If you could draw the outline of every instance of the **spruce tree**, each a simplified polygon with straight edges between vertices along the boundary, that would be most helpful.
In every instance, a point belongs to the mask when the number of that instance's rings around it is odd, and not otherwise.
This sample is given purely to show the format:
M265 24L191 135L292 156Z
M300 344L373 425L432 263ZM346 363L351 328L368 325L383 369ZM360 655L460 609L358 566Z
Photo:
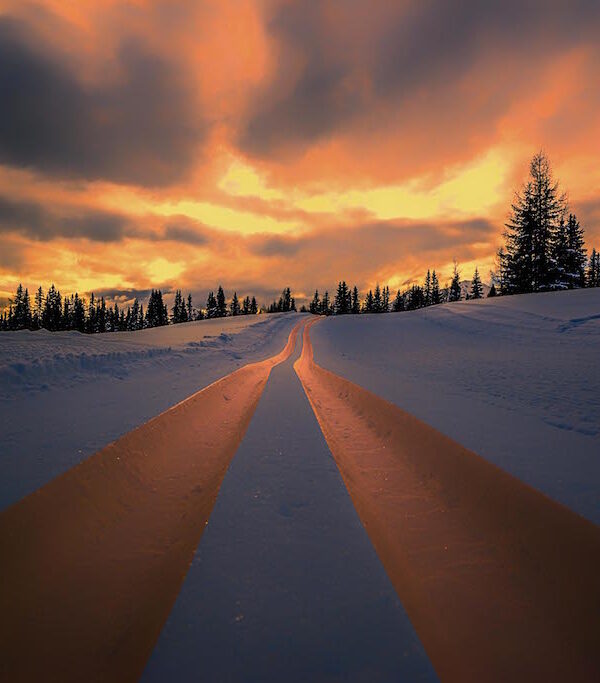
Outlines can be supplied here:
M403 294L398 289L396 296L392 305L392 312L401 312L405 310L405 298Z
M493 282L487 296L488 298L492 298L497 296L497 293L496 288L494 283Z
M457 263L455 261L453 275L450 286L448 294L448 302L460 301L462 295L461 292L460 280L460 276Z
M207 298L206 309L206 318L211 319L218 317L218 310L217 301L213 292L214 291L210 291Z
M480 276L476 266L472 280L471 285L471 299L481 299L483 295L483 288Z
M369 290L365 298L363 306L363 312L368 314L375 312L374 297L372 290Z
M321 305L320 298L318 290L315 291L313 298L310 304L309 309L310 313L315 314L320 314L321 310Z
M600 287L600 252L597 252L595 248L593 248L590 257L588 265L587 276L587 287Z
M433 270L431 280L431 304L434 305L441 303L441 297L439 284L439 280L435 270Z
M570 213L567 223L567 254L565 264L568 285L569 289L585 287L585 268L587 261L587 256L584 244L584 232L575 214Z
M85 303L83 299L76 293L74 297L73 306L73 328L81 333L85 332L86 328L85 311Z
M236 316L240 315L241 311L241 310L238 297L236 292L234 290L234 294L231 302L230 307L231 316Z
M216 298L217 310L217 317L225 317L227 314L227 307L225 294L222 287L219 285Z
M542 151L533 157L530 166L530 178L516 194L511 213L505 232L506 248L499 257L503 283L503 293L537 292L554 288L559 272L554 254L556 247L557 234L560 229L560 222L566 211L566 200L564 194L559 192L559 184L553 179L549 161Z
M35 307L33 317L33 325L34 329L40 329L42 325L42 316L44 299L42 287L40 286L36 292L35 297Z
M331 315L331 304L329 296L327 289L322 298L320 308L320 313L324 315Z
M28 290L23 288L21 283L17 288L15 296L12 300L12 306L10 318L10 329L17 330L30 329L32 325L32 320L30 300Z
M167 325L169 321L168 316L167 308L164 303L161 290L156 290L152 289L148 302L146 313L145 322L145 327L157 327ZM104 300L102 297L102 305L99 314L98 326L99 330L104 332L101 319L102 315L102 309L104 305Z
M333 310L336 315L341 315L350 313L351 307L351 296L349 290L345 281L339 281L333 305Z
M250 297L246 296L243 301L242 308L242 315L249 315L250 313Z
M279 311L284 312L289 312L293 309L291 308L292 300L291 291L290 287L286 287L282 292L282 294L280 298L280 302Z
M360 303L359 294L356 284L353 288L351 296L351 314L360 314Z
M425 279L424 286L424 298L425 306L431 305L432 301L432 283L430 270L428 269Z
M96 332L96 319L95 309L96 311L94 293L92 292L90 296L90 300L88 308L88 312L86 324L86 332L91 334Z
M386 285L382 291L382 304L381 308L383 313L388 313L390 306L390 301L389 286Z
M56 289L54 284L52 284L47 293L42 314L42 326L50 331L56 331L61 329L62 325L62 297L59 290Z
M192 321L194 320L193 311L192 297L191 293L188 293L187 302L187 320L191 322Z
M556 229L553 237L551 266L552 270L551 278L552 284L552 289L561 290L569 288L569 281L567 261L568 259L568 238L567 227L563 216L561 218L559 224Z
M407 296L406 307L407 310L415 310L421 308L425 306L425 293L423 288L417 285L413 285L408 292Z
M383 312L383 306L381 290L378 282L373 295L373 312L378 313Z
M128 323L128 330L134 331L140 329L140 309L139 302L137 298L135 298L132 306L130 312Z
M71 330L73 329L72 325L71 304L69 297L65 295L63 302L63 306L62 323L61 327L65 330Z
M107 330L107 318L106 303L103 295L100 300L99 308L97 314L97 324L99 333L105 333Z
M183 322L182 317L182 309L185 314L185 306L183 302L181 290L177 289L175 293L174 302L172 309L171 318L171 323L176 324Z
M253 296L251 300L250 313L250 314L254 315L258 314L258 308L256 298Z

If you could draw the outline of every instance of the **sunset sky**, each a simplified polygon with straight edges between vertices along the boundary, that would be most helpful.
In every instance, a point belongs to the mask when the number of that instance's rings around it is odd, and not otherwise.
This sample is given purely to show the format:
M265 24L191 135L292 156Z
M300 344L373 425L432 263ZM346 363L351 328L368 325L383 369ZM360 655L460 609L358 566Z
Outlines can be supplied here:
M0 304L21 281L31 289L54 282L62 291L98 292L123 302L154 287L192 291L199 305L216 285L267 300L288 284L300 299L316 288L331 290L342 277L363 290L379 281L394 289L421 279L428 266L437 269L444 284L456 258L466 279L477 265L487 281L514 191L525 178L531 154L543 148L586 231L588 246L600 247L600 8L599 0L455 0L193 1L151 0L0 0Z

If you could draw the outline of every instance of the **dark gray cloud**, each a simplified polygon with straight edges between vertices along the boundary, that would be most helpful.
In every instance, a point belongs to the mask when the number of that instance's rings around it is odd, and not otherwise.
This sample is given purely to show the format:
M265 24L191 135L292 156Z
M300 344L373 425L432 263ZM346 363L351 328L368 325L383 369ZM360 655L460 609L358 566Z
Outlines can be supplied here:
M374 82L381 93L389 92L390 88L406 95L415 88L424 85L429 87L447 79L454 80L475 63L489 56L505 55L507 62L517 54L524 57L523 63L541 56L549 57L577 42L595 37L600 26L600 4L595 0L508 0L485 2L478 0L461 0L457 2L447 2L436 0L421 0L412 4L409 12L403 13L386 30L379 40L374 73Z
M397 261L399 256L408 249L421 253L454 247L461 248L470 244L474 241L486 241L497 233L497 226L482 217L459 222L433 223L418 221L393 221L369 223L353 227L342 227L314 232L298 236L282 236L256 235L248 239L249 250L258 255L296 260L304 253L308 259L322 253L330 261L334 255L338 260L350 255L357 260L377 266L389 260Z
M35 240L47 240L58 237L81 238L99 242L113 242L138 233L127 218L118 214L97 210L68 210L63 213L56 213L34 202L14 201L0 196L0 233L18 233Z
M260 237L253 242L252 247L252 251L256 254L262 256L280 256L291 257L295 256L302 246L302 239L298 238L266 235Z
M82 209L68 206L52 209L32 201L15 201L0 195L0 234L16 233L37 241L44 241L59 237L87 239L97 242L119 242L126 238L135 238L151 242L170 241L199 246L211 244L214 240L213 234L201 224L184 216L174 218L166 223L161 230L151 229L141 224L156 223L156 218L131 218L125 215L107 211L91 209Z
M120 77L117 81L91 86L81 83L70 68L46 46L34 40L23 23L6 16L0 18L0 162L68 177L99 178L150 185L167 184L181 177L195 159L206 129L205 124L194 110L191 94L177 69L135 42L123 43L117 56Z
M181 219L181 221L169 223L165 226L161 239L168 240L190 244L197 246L201 246L209 244L211 240L209 235L200 224L187 219Z
M271 156L303 148L375 110L377 102L387 103L398 111L398 125L403 124L403 106L419 94L426 93L431 106L439 105L439 122L468 129L470 121L491 119L489 125L510 106L512 89L526 79L529 67L543 65L556 54L582 43L595 44L600 33L600 3L596 0L509 0L485 2L478 0L415 0L410 3L373 3L372 14L381 17L379 21L365 21L362 3L333 0L321 3L303 0L279 5L268 27L281 49L276 76L271 84L258 92L239 138L240 145L246 152L258 156ZM456 88L461 78L477 66L489 71L485 97ZM335 8L334 16L343 15L349 24L363 21L360 43L350 47L343 34L346 24L327 21L328 9ZM499 75L499 85L495 92L493 82ZM364 87L365 77L371 87Z
M116 302L120 305L126 305L137 298L144 306L151 292L151 288L141 289L129 288L125 289L113 288L100 288L93 291L96 298L97 297L103 297L108 300ZM156 289L162 289L159 285Z
M326 134L335 128L361 106L360 94L347 80L353 68L341 55L332 54L323 31L322 9L319 3L309 2L297 2L283 5L269 23L270 32L280 41L282 53L279 57L279 70L275 80L266 93L261 93L253 113L240 137L240 145L246 151L259 154L285 143L309 142ZM302 62L300 73L295 81L289 82L298 62Z

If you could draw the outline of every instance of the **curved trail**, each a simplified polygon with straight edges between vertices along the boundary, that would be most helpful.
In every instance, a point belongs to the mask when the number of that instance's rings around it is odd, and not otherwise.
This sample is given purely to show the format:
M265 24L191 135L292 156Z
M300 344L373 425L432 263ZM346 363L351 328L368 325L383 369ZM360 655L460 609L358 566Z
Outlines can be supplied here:
M570 680L600 680L600 637L597 618L600 613L600 528L544 496L390 403L315 364L308 332L311 325L305 326L303 353L294 365L360 517L440 677L445 681Z
M0 514L0 556L3 562L0 595L2 656L0 660L0 679L10 681L133 681L139 677L173 603L208 520L227 467L241 442L273 367L287 359L293 351L301 321L294 328L283 351L270 359L242 367L124 436Z
M143 682L184 681L310 683L347 681L370 683L438 680L357 515L292 365L293 357L273 370L246 434L224 480L209 523L180 592L142 677Z

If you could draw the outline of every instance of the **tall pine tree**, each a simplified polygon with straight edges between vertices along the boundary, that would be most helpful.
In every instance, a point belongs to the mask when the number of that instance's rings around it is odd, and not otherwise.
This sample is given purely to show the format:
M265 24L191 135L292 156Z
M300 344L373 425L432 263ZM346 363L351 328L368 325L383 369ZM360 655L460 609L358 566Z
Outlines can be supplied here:
M230 307L231 316L237 316L241 314L241 309L239 301L237 294L234 290L234 294L231 302Z
M449 289L448 294L448 302L460 301L461 297L460 275L457 263L455 261L453 275Z
M206 309L206 318L211 319L218 317L218 312L217 301L213 291L210 291L207 298Z
M483 295L483 288L480 276L476 266L472 280L471 285L471 292L470 294L472 299L481 299Z
M588 265L587 276L587 287L600 287L600 252L597 252L595 248L593 248L590 257Z
M223 288L219 285L216 297L217 311L217 317L225 317L227 314L227 307L225 295Z
M553 179L549 161L544 152L540 152L533 157L530 166L529 179L516 194L511 213L505 232L506 248L499 255L503 293L537 292L555 288L559 277L558 265L555 258L557 238L566 209L566 199L564 194L560 192L558 182Z
M356 285L353 288L351 298L351 314L360 314L360 301L358 289Z

